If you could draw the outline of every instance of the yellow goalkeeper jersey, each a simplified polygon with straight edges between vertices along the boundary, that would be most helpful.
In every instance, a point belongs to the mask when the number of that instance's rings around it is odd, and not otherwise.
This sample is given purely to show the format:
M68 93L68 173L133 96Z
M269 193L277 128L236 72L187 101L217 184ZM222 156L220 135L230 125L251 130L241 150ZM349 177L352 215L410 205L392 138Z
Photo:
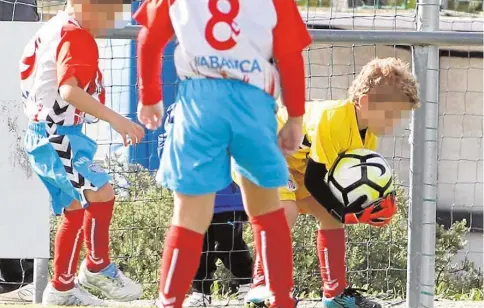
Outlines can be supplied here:
M354 104L349 101L340 100L336 101L311 101L306 103L306 112L304 116L303 127L304 138L299 150L287 159L288 166L291 172L296 172L304 174L308 157L319 163L325 164L327 169L329 170L340 153L353 149L364 148L372 150L376 150L377 144L377 137L368 130L363 141L358 128L356 113ZM288 116L285 108L280 108L277 114L279 129L283 126L286 121Z

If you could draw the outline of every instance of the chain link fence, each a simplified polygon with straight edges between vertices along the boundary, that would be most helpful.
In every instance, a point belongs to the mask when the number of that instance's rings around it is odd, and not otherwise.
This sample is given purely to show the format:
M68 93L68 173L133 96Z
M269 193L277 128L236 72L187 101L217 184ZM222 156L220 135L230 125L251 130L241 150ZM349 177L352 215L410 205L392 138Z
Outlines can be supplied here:
M406 296L408 307L432 307L435 295L456 299L480 299L476 289L482 289L483 152L483 57L482 42L483 18L478 9L465 9L461 2L439 2L391 1L307 0L297 2L314 38L314 44L305 52L308 99L343 99L353 79L364 65L375 57L398 57L410 63L421 85L420 92L424 106L390 136L381 137L379 150L390 162L398 178L403 196L400 213L390 228L379 230L358 226L349 228L347 256L349 282L368 289L374 295L393 304ZM158 269L161 247L171 214L171 195L154 186L151 167L157 159L157 134L149 133L143 145L126 151L122 149L121 140L104 122L86 128L87 134L99 143L98 160L103 161L114 177L118 199L112 230L113 257L130 276L142 282L145 288L145 298L153 298L157 292ZM107 104L116 111L134 119L136 86L134 40L138 28L131 26L113 32L98 41L107 94ZM310 217L301 216L294 230L295 279L298 293L306 298L318 297L320 285L314 235L316 224ZM17 14L31 14L33 21L45 21L65 6L63 1L0 0L0 15L5 20L13 20ZM227 272L220 268L216 275L215 292L223 299L231 280ZM173 74L163 77L166 100L172 100L176 91L176 79ZM37 265L37 287L41 288L46 278L47 260L38 260ZM127 157L133 157L146 168L125 164ZM172 59L168 52L164 63L171 67ZM245 238L251 244L250 228L246 228ZM465 12L448 11L457 6ZM467 32L480 32L481 39ZM437 35L433 30L448 31ZM53 231L57 222L52 219ZM454 31L466 31L459 35Z

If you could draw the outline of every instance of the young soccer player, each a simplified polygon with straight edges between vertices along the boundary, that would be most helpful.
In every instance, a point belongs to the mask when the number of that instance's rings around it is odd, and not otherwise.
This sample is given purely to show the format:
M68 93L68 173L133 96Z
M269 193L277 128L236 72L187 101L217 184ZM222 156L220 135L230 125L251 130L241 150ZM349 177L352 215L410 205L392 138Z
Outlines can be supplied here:
M378 226L387 224L397 209L392 196L384 200L380 208L369 207L365 208L366 196L360 198L346 208L334 197L324 180L326 174L340 153L353 149L364 148L376 150L378 136L391 132L392 128L413 109L418 107L417 83L406 64L397 58L373 59L365 65L349 89L349 97L345 100L307 103L303 126L304 138L297 152L286 158L291 179L288 185L280 190L280 199L290 227L294 225L300 212L311 214L319 220L319 230L317 234L317 249L322 280L323 300L323 308L344 307L352 308L356 307L375 308L381 306L365 298L355 290L347 287L345 261L345 235L344 224L360 222ZM265 272L260 259L256 259L252 289L247 293L246 302L260 303L265 301L271 296L267 290ZM287 111L283 108L278 111L277 116L280 126L287 120Z
M172 226L166 236L161 266L160 297L162 307L180 307L198 267L204 236L213 216L214 194L231 183L231 157L239 174L244 204L253 227L257 254L262 258L274 307L293 307L292 251L290 232L277 195L277 188L287 183L288 173L283 155L296 151L302 137L302 117L304 113L304 65L301 52L311 41L294 0L232 0L226 1L146 0L134 16L142 26L138 39L139 101L138 119L149 128L160 127L163 107L160 85L160 60L164 45L175 33L179 43L175 51L175 61L178 74L182 80L179 85L177 103L174 111L176 120L169 132L161 162L159 176L160 183L175 192L175 205ZM274 56L279 70L283 96L289 116L277 139L277 123L274 115L279 88L279 74L275 66L269 61Z
M74 306L104 305L103 301L93 297L74 282L81 247L85 238L87 251L86 258L81 264L78 280L83 286L99 289L108 298L120 301L129 301L138 298L142 291L141 286L128 278L109 259L109 231L115 199L113 189L109 183L111 177L93 161L97 145L82 132L83 124L91 122L96 118L108 122L122 137L125 145L138 143L145 137L143 128L104 106L105 92L102 86L102 76L98 66L99 55L94 36L113 26L116 14L123 11L123 1L91 0L69 0L65 9L42 26L25 48L20 64L21 86L26 115L30 121L25 139L25 146L31 165L51 194L53 213L64 216L56 235L55 242L52 280L44 292L43 304Z
M248 291L252 280L251 276L253 265L253 260L248 247L243 238L243 225L248 219L244 209L240 188L233 182L226 187L216 193L214 210L214 214L209 227L204 236L202 253L199 266L192 284L192 293L184 302L183 306L188 307L194 307L207 306L211 304L211 288L213 284L213 277L217 267L217 260L220 259L226 268L236 279L231 281L231 290L232 294L237 293L239 299L242 300ZM173 111L176 104L172 104L167 108L165 124L165 133L160 135L158 139L158 154L161 157L166 139L166 133L170 128L174 120Z

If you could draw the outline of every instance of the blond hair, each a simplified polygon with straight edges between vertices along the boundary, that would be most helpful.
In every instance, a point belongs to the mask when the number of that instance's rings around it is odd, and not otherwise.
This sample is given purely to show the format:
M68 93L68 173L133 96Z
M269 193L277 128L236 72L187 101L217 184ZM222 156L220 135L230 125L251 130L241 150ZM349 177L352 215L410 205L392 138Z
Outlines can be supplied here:
M391 86L400 90L408 99L413 106L413 108L418 108L420 103L419 97L417 91L418 84L414 76L409 70L409 64L397 58L390 57L385 59L375 58L364 66L359 74L353 82L348 91L348 98L352 101L356 103L358 102L360 97L373 91L377 91L378 88L382 86Z

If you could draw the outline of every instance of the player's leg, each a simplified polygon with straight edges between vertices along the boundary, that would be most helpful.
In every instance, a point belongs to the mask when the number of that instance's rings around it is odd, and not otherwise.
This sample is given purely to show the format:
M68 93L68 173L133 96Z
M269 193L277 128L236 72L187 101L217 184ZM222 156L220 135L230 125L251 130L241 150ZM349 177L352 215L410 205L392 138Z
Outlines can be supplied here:
M275 115L275 100L259 89L240 82L233 82L234 92L231 108L235 108L232 114L235 116L231 119L232 137L230 151L235 162L234 167L240 179L244 204L252 225L257 256L262 259L267 285L273 296L271 306L284 307L293 307L295 302L291 294L293 286L293 271L291 235L284 212L280 205L278 193L278 188L285 185L289 178L285 160L277 144L277 125Z
M290 178L286 186L279 188L279 197L281 204L281 206L284 210L287 222L290 229L292 230L297 220L299 214L299 210L296 203L297 197L298 184L292 171L290 171ZM271 295L266 286L262 261L257 255L254 263L253 280L251 287L244 300L247 303L252 303L257 304L266 303L269 299Z
M216 245L214 233L216 229L214 225L210 225L203 239L203 247L199 265L192 284L192 293L184 302L183 306L188 307L197 307L211 305L211 287L213 284L213 275L217 268L216 264L217 258L215 251L215 245Z
M294 307L294 301L291 294L293 286L293 271L291 234L285 216L284 210L280 207L278 198L277 189L266 189L258 186L245 178L240 179L243 194L243 198L246 209L250 219L254 235L254 242L257 256L262 262L264 270L265 281L268 288L274 301L270 306L279 307Z
M43 303L52 305L83 306L95 305L104 306L103 302L91 296L75 284L75 275L81 247L84 239L83 229L84 211L79 200L79 194L72 185L68 174L58 152L60 145L65 148L63 156L70 154L68 140L60 136L49 136L45 123L30 123L27 131L24 144L31 164L41 180L50 193L53 212L57 215L63 215L63 219L57 230L54 242L53 274L51 282L44 291L43 298Z
M342 293L346 287L345 247L345 230L343 225L335 220L311 195L298 201L298 207L305 212L314 216L319 221L319 229L317 232L317 248L318 258L320 262L320 272L323 282L322 289L325 297L332 298Z
M115 263L110 261L110 254L109 250L110 238L109 232L112 218L115 200L114 192L110 184L106 183L96 190L84 190L84 194L88 203L85 212L83 225L87 250L86 257L81 264L79 276L79 281L83 286L100 290L108 298L119 301L130 301L138 299L142 294L142 289L141 285L125 276ZM94 180L92 175L78 172L82 174L88 179ZM90 185L94 185L92 181Z
M322 281L323 301L323 307L328 308L338 308L342 307L346 308L367 307L377 308L381 307L379 304L368 299L363 296L355 290L347 287L345 259L346 248L345 233L344 225L334 219L329 212L316 201L312 196L309 196L298 202L298 206L306 212L314 216L319 222L319 226L316 243Z
M74 202L67 208L73 212L68 215L76 214L78 219L82 221L82 228L86 242L87 252L86 257L81 266L79 277L79 281L82 285L99 289L109 298L122 301L129 301L138 298L142 292L141 286L125 276L109 258L109 230L113 213L114 201L114 192L109 182L111 178L100 166L93 162L93 158L97 149L96 143L82 133L82 126L57 127L55 134L49 137L50 143L59 157L63 158L62 163L68 184L62 179L58 179L56 184L66 196L70 196ZM82 217L79 211L83 212Z
M76 200L64 209L63 219L57 230L54 242L53 276L51 282L44 291L42 304L47 305L72 306L107 306L104 302L96 298L87 292L75 283L75 276L81 247L84 239L83 230L84 210L79 202ZM64 194L61 191L60 195Z
M163 306L181 307L198 267L203 244L203 237L213 217L215 192L227 187L231 183L230 172L230 161L227 149L230 138L230 127L223 116L223 110L231 91L224 90L223 81L206 79L200 80L193 79L180 82L178 90L178 96L174 113L174 122L168 131L164 149L157 178L162 186L174 191L174 213L172 223L165 240L160 276L160 298Z

